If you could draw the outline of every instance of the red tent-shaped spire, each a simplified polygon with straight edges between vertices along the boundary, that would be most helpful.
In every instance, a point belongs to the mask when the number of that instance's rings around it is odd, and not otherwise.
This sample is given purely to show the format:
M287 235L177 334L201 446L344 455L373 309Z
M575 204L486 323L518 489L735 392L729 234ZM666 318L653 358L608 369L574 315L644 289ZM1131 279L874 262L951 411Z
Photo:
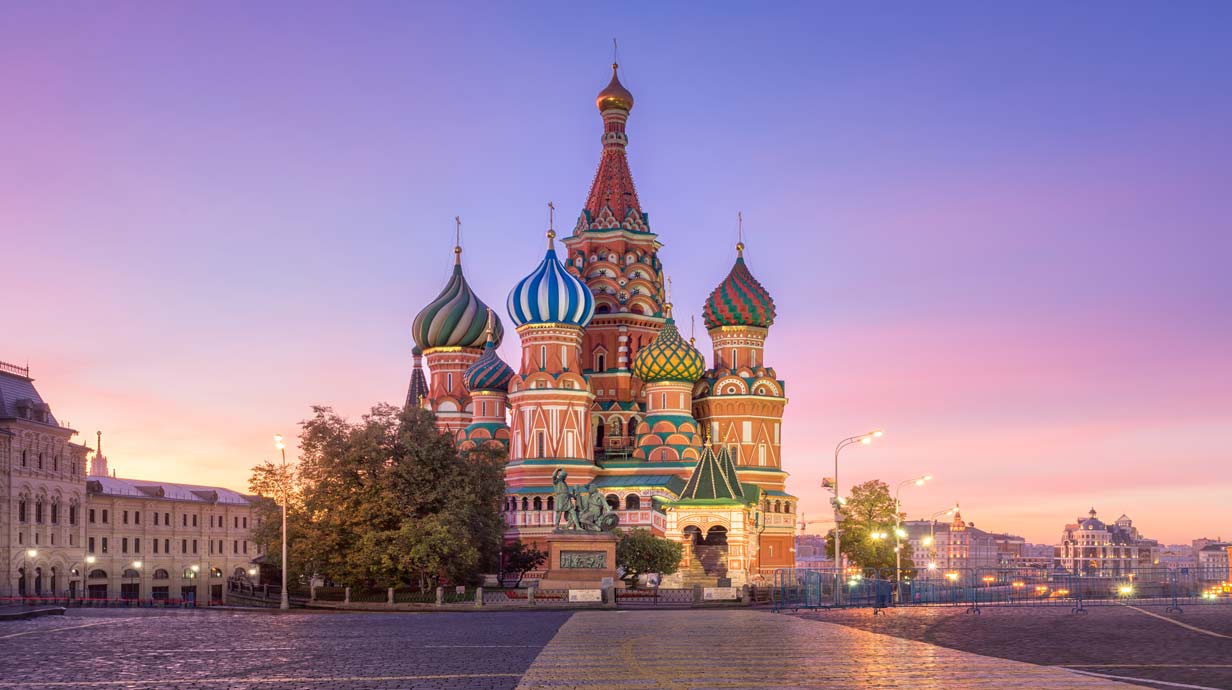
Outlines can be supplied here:
M598 95L596 103L604 121L603 150L598 169L585 205L583 215L579 222L579 230L623 228L631 230L648 231L645 215L640 206L626 155L627 138L625 127L633 102L632 94L620 83L617 75L618 65L613 63L612 81Z

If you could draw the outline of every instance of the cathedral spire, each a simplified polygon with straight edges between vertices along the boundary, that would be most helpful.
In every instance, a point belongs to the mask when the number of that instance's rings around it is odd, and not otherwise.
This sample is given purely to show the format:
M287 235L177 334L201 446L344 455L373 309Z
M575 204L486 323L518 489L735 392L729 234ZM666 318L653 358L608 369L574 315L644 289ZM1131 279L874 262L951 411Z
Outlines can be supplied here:
M608 229L621 228L647 232L646 218L640 206L625 151L628 141L625 129L627 120L634 103L633 95L621 84L618 74L619 64L613 62L611 82L597 95L596 105L601 114L604 125L602 156L579 225L585 224L587 229Z

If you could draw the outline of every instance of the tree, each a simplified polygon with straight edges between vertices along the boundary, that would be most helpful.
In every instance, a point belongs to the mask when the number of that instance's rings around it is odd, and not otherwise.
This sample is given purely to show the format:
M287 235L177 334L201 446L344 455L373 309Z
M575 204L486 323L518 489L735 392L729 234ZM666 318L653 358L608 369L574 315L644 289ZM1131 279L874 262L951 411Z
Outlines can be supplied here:
M405 409L378 404L358 422L350 422L326 407L313 407L314 416L302 423L300 460L293 475L292 508L296 525L287 532L297 538L291 550L292 571L311 572L341 584L365 586L417 583L425 589L442 577L461 582L497 568L504 524L500 510L505 456L502 450L482 449L460 456L452 436L437 432L433 413L413 406ZM254 467L253 486L276 487L286 479L277 474L278 466Z
M852 487L851 496L839 510L839 523L842 530L842 552L853 564L868 568L891 569L895 568L895 502L886 483L878 480L871 480ZM914 567L911 558L911 549L908 542L901 541L903 570L907 572ZM829 556L834 557L834 534L832 529L827 538Z
M625 570L623 578L630 588L636 588L638 576L647 573L674 574L679 568L683 550L681 543L657 537L645 529L635 529L620 535L616 548L616 557L617 565Z
M513 587L520 586L525 574L542 566L548 560L548 553L544 552L533 546L528 546L520 540L515 541L505 546L501 554L501 576L504 581L507 575L516 577Z

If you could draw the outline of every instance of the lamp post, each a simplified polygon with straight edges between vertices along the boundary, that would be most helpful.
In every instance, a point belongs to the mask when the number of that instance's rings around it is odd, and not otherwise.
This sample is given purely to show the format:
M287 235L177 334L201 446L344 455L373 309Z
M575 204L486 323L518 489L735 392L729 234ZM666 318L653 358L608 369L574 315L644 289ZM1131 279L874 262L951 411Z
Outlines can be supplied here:
M287 501L285 445L283 441L283 437L279 434L274 436L276 448L281 452L282 470L281 482L282 489L281 534L281 587L280 610L289 610L289 601L287 571L288 567L287 556Z
M845 438L836 445L834 456L834 474L831 488L834 495L832 501L835 519L835 534L834 547L835 560L838 571L838 587L836 587L836 598L841 596L841 587L845 573L841 551L841 541L840 508L844 502L841 497L838 471L840 454L843 449L857 443L867 445L871 443L874 438L879 438L885 433L881 430L874 430L861 435Z
M932 475L926 475L901 482L895 490L895 528L894 532L896 565L895 570L895 597L896 603L901 603L901 539L906 533L901 527L901 502L899 496L902 488L909 485L922 486L928 481L932 479Z
M34 561L38 555L37 549L30 548L25 551L22 566L22 576L20 584L20 588L22 590L22 596L30 597L32 584L34 581L31 576L30 567L30 562Z
M930 516L930 533L929 537L930 555L930 570L935 568L935 558L936 554L935 541L935 532L936 518L942 515L952 515L958 511L958 506L956 506L945 510L939 511Z

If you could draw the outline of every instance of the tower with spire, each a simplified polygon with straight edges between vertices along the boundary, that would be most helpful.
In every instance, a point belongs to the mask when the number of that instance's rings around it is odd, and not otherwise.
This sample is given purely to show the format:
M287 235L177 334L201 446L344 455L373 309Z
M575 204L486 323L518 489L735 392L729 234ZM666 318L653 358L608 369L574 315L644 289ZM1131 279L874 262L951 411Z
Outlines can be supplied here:
M459 448L464 451L480 447L509 448L510 431L506 421L508 387L515 373L497 354L494 332L495 314L489 308L488 313L487 340L483 354L464 371L463 382L471 397L472 403L472 422L458 433Z
M427 399L428 406L436 414L438 429L455 434L470 424L472 416L472 401L464 383L464 372L482 355L485 344L489 339L486 327L489 308L472 290L464 275L461 262L460 219L455 218L456 226L453 269L450 278L439 295L419 312L414 321L412 330L415 346L426 359L430 374ZM491 339L498 347L504 335L500 320L495 318L491 328ZM417 394L416 376L423 377L417 356L407 400Z
M597 401L590 421L596 456L602 459L627 460L636 447L636 431L645 414L645 398L640 381L633 375L632 366L638 351L654 340L665 320L662 269L657 253L660 245L640 204L628 161L626 125L634 103L633 95L619 81L619 64L613 62L611 82L596 96L596 106L602 118L601 156L592 184L571 236L563 240L566 250L565 262L570 273L585 282L595 298L595 317L583 333L582 364L591 380Z

